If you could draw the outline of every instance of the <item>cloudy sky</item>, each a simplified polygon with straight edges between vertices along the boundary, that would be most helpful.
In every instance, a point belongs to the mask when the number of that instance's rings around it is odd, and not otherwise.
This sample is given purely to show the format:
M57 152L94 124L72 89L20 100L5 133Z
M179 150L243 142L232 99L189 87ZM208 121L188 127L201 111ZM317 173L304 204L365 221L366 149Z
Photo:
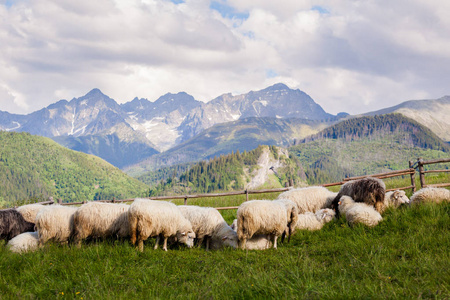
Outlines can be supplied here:
M328 112L335 114L342 111L355 114L391 106L411 99L434 99L450 94L450 0L284 0L280 1L266 0L185 0L76 0L0 0L0 110L24 114L40 109L58 100L79 97L96 88L120 103L131 101L135 96L153 101L165 93L185 91L204 103L224 93L240 94L262 89L279 81L307 93Z

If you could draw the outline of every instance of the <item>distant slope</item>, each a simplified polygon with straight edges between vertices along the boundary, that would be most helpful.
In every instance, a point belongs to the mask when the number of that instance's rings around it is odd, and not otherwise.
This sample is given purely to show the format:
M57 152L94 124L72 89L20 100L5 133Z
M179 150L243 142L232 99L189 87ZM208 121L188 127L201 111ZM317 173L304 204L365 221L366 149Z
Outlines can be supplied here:
M338 123L325 129L318 133L305 138L301 143L325 139L343 139L347 141L356 140L363 138L371 138L382 137L388 134L396 134L403 137L403 143L412 147L418 147L428 149L438 150L446 152L450 152L450 147L435 134L431 130L415 121L400 114L389 114L385 115L379 115L349 119Z
M267 145L288 146L294 143L294 138L301 138L317 132L326 127L337 122L336 118L321 121L317 120L291 119L263 118L246 118L238 121L217 124L178 146L160 154L155 155L144 161L124 169L130 175L135 176L166 166L202 160L237 151L249 151L258 147L258 145Z
M432 130L435 134L445 141L450 141L450 96L445 96L435 100L417 100L407 101L392 107L364 114L365 116L370 116L386 114L395 112L400 113L416 121Z
M200 193L235 190L266 188L275 188L283 186L287 181L292 180L298 183L302 182L305 178L305 174L301 165L295 157L291 159L286 149L273 146L260 146L248 152L237 152L217 157L191 165L188 169L177 176L175 171L173 176L161 181L158 185L152 187L150 191L150 195L164 195L183 194L195 192ZM156 172L151 172L144 178L151 179Z
M45 199L49 196L56 198L62 198L63 202L81 201L85 200L135 197L144 195L147 189L146 185L128 176L115 167L97 157L74 151L64 148L48 138L34 136L27 133L0 132L0 201L7 204L12 202L25 200L30 198Z
M291 154L297 156L302 164L306 169L306 174L309 183L322 183L338 181L347 176L365 175L408 168L408 160L416 160L419 156L428 159L449 157L450 147L427 128L416 122L399 114L391 114L381 116L365 117L343 121L303 140L295 146L288 148Z
M79 136L62 136L52 137L53 140L65 147L73 150L82 152L100 157L110 163L119 168L134 164L148 157L158 153L154 146L146 138L141 136L138 132L133 132L125 126L121 125L117 126L123 128L120 130L111 130L111 132L106 132L102 134Z

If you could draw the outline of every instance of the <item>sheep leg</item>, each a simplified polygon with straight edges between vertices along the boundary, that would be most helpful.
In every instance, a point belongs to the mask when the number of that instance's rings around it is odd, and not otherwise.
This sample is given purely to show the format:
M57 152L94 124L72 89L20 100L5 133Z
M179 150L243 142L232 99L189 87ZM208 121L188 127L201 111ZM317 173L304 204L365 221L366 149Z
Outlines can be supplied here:
M204 238L202 237L203 238L198 238L197 240L198 248L201 248Z
M273 248L276 249L277 249L277 242L278 236L276 235L274 235L274 239L273 244L274 245Z
M286 236L286 232L285 230L282 234L281 239L281 241L283 244Z
M246 238L242 238L242 240L239 240L240 248L244 250L245 248L247 239Z
M164 237L164 241L163 248L164 251L167 251L167 243L168 237Z
M144 241L142 239L138 239L138 250L141 252L143 252L144 246Z
M158 249L158 245L160 240L160 236L158 235L156 238L156 242L154 248L154 250Z
M206 250L208 251L209 250L210 242L210 238L208 237L206 237Z

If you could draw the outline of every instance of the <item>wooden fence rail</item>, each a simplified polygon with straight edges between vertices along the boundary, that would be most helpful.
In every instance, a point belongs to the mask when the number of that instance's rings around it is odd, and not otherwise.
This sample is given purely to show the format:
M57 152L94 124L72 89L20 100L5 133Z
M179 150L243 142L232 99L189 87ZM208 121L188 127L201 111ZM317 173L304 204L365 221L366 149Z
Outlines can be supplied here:
M425 179L425 174L430 173L437 173L450 172L450 170L449 169L443 170L429 170L425 171L424 168L425 165L443 163L449 163L450 159L437 159L426 161L425 162L422 158L418 158L417 162L417 166L419 170L420 182L422 188L429 187L445 187L450 186L450 183L432 184L426 184Z
M416 169L418 169L420 177L421 188L428 187L445 187L450 186L450 183L432 184L426 184L424 175L428 173L450 172L450 170L429 170L425 171L423 167L425 165L442 163L446 163L450 162L450 159L438 159L426 161L423 161L422 158L418 158L417 162L409 161L409 169L399 170L369 175L358 176L346 178L339 182L322 184L321 186L326 187L341 185L351 180L359 179L367 177L373 177L381 179L403 176L409 175L411 179L411 185L407 186L388 189L385 191L391 191L399 189L404 190L411 189L413 194L416 190L415 177ZM236 191L232 192L204 194L168 196L146 197L147 199L158 200L169 200L184 199L184 204L188 204L188 199L232 196L241 195L246 195L245 201L248 201L250 194L274 193L283 192L291 189L294 187L289 187L273 189L253 190ZM130 202L134 201L134 197L133 199L111 200L96 200L100 202L115 203ZM62 205L78 205L87 203L87 201L80 202L62 203L61 198L56 201ZM228 207L217 207L218 210L237 209L237 206L230 206ZM49 201L41 202L39 204L51 204L55 203L51 196Z

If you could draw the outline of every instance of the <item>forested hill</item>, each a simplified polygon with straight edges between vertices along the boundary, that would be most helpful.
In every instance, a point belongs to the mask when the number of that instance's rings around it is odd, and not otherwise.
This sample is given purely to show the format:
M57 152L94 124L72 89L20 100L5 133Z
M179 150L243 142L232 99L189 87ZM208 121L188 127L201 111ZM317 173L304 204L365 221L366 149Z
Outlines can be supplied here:
M316 134L310 136L300 141L300 143L307 143L313 141L327 139L343 139L347 141L351 141L369 137L369 138L382 137L388 134L395 134L402 135L403 143L413 147L418 147L426 149L438 150L446 152L450 152L450 146L439 138L430 130L417 122L398 113L393 114L370 116L346 120L327 128Z
M178 173L178 169L174 168L165 168L155 172L150 172L138 178L151 185L150 196L196 193L208 193L220 191L241 190L248 188L252 189L260 187L282 187L286 181L292 180L297 183L305 180L305 173L300 163L296 157L290 157L286 150L275 146L259 146L253 150L240 153L239 151L227 155L223 155L189 166L187 170ZM162 180L156 185L154 179L155 175L163 173L165 169L172 171L172 176ZM260 181L254 178L260 178L264 180Z
M145 195L148 188L141 182L128 176L117 168L97 157L67 149L48 138L36 136L25 133L4 132L0 130L0 208L23 203L30 200L43 200L50 196L61 199L65 202L70 202L99 199L110 199L114 197L120 199Z

